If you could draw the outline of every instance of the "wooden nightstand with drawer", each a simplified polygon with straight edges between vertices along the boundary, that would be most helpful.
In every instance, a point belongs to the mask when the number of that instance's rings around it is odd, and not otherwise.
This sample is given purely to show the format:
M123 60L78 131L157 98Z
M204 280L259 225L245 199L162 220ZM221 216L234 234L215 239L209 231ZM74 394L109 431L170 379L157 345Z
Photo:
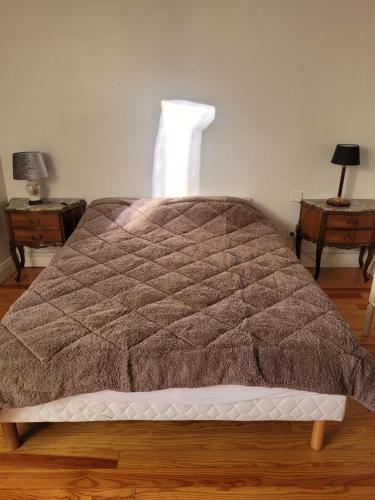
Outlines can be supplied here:
M5 210L8 218L8 222L10 239L10 249L12 257L17 269L16 281L20 281L21 270L24 266L25 262L24 246L35 248L54 246L62 246L73 231L85 210L86 204L84 200L80 199L61 198L57 199L44 199L43 203L35 205L29 205L27 198L13 198L9 203Z
M310 199L301 201L301 208L299 222L296 229L296 254L300 259L301 249L301 240L305 239L316 243L316 262L315 279L317 280L319 276L322 251L327 246L346 249L359 248L359 264L363 269L364 280L368 281L367 270L375 254L375 199L352 200L350 207L340 207L327 205L326 200ZM368 255L363 267L363 258L367 249Z

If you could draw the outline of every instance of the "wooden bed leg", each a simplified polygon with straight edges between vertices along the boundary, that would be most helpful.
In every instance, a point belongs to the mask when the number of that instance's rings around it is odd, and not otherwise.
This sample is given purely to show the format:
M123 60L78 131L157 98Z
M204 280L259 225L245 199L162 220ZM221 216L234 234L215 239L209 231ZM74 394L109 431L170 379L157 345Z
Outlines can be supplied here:
M363 328L363 334L364 336L368 336L370 331L373 317L374 311L374 305L371 303L369 303L366 310Z
M311 446L314 450L319 451L323 448L324 440L324 435L325 431L326 423L325 421L314 421L313 426L311 438Z
M8 448L12 451L16 449L20 446L21 443L16 424L14 423L1 423L2 427L5 438Z

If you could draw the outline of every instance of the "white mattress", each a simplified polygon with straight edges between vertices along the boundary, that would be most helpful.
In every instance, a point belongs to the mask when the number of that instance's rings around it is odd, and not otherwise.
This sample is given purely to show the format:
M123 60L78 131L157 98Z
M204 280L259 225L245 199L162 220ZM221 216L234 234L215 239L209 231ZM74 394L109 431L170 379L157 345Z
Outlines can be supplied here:
M43 422L76 421L129 420L298 420L342 420L345 412L346 397L339 395L329 395L279 388L252 387L233 385L223 385L202 388L186 389L170 389L157 391L130 393L107 391L78 395L31 407L13 409L0 411L0 422Z

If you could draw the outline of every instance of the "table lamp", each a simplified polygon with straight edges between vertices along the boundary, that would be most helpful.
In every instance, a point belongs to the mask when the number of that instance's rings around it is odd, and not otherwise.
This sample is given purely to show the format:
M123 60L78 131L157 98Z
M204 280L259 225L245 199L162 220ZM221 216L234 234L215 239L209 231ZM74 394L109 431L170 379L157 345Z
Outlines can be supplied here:
M332 164L342 165L342 168L338 193L337 197L327 199L326 202L328 205L337 206L350 206L350 200L341 197L343 188L346 170L346 166L354 166L360 164L360 150L359 145L351 144L337 144L333 157L331 161Z
M41 188L39 180L48 177L48 173L42 154L39 152L18 152L13 154L13 179L18 180L25 180L29 181L26 185L26 190L29 196L29 203L30 205L43 203L40 197Z

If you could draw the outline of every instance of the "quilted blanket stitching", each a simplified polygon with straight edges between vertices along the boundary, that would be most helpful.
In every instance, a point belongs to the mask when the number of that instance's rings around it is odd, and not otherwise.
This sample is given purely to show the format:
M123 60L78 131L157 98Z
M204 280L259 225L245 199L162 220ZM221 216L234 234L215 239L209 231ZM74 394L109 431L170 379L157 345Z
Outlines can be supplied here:
M345 337L347 325L342 322L324 294L317 295L313 284L302 271L291 252L283 253L285 247L267 218L246 202L223 199L200 199L169 200L148 204L142 201L128 204L125 208L121 202L104 203L97 202L87 211L87 217L82 220L75 234L68 243L73 253L86 261L84 269L93 271L96 267L110 270L110 275L98 280L104 287L111 283L111 277L121 276L130 278L130 288L126 293L131 294L134 287L145 286L145 290L153 290L158 294L147 299L139 297L132 308L125 302L125 320L130 311L145 318L155 326L156 330L143 337L134 338L132 345L127 347L128 352L135 351L138 357L144 348L156 362L155 356L161 348L170 354L180 352L181 347L177 345L155 344L154 340L150 341L160 333L162 337L167 331L177 340L184 343L193 352L202 348L193 338L189 341L189 329L185 332L176 329L181 321L189 321L197 312L223 325L226 330L222 332L217 331L214 338L206 337L203 349L219 348L224 352L230 353L232 348L219 340L241 326L247 318L255 319L265 313L284 322L284 329L281 333L280 346L314 324L313 330L309 330L309 334L318 328L323 318L327 317L331 318L325 326L328 330L338 328ZM59 301L49 304L68 318L78 324L85 334L67 344L58 351L54 351L50 359L64 351L71 353L73 345L82 341L92 334L122 352L121 344L97 333L103 325L84 324L77 318L77 314L95 314L96 306L115 299L124 293L120 290L106 295L96 281L88 285L84 278L84 271L80 282L77 275L81 271L77 266L78 260L69 262L69 258L61 259L69 252L63 250L62 256L56 258L54 265L57 272L72 281L68 287L62 286L59 292ZM345 376L350 379L354 370L357 380L363 375L367 384L374 378L369 371L371 364L364 350L354 344L349 343L347 355L353 359L353 353L357 356L356 361L351 361ZM89 253L82 253L80 243L88 240L88 250L92 244L91 239L104 241L107 250L112 247L114 256L120 254L120 257L113 257L112 260L134 257L140 259L135 264L124 269L121 260L119 267L108 265L108 255L93 252ZM235 296L239 309L234 311L232 320L223 316L210 315L216 306L225 313L228 299ZM160 323L157 316L159 309L154 307L159 303L165 308L169 301L163 302L167 298L173 300L177 308L166 320ZM289 319L287 312L291 304L295 309L298 302L310 312L297 322ZM129 233L127 225L123 226L118 222L126 209L139 215L132 220L133 228ZM124 235L123 242L128 241L137 243L126 250L111 239L111 232L118 230ZM350 381L358 397L366 404L371 406L372 394ZM170 274L175 279L181 279L179 284L171 293L159 279ZM43 273L30 292L48 304L48 293L44 295L38 291L43 285ZM269 298L258 311L257 299L252 303L252 293L259 289ZM78 286L81 297L73 310L66 301L75 297L75 291L70 289ZM151 259L148 252L141 252L148 246L161 249L158 257ZM146 265L150 266L155 265L156 272L150 278L139 273L144 271ZM332 342L330 336L318 338L322 349L326 349ZM225 282L231 275L239 287L231 290L225 287ZM285 295L281 286L292 279L296 281L291 285L289 293ZM233 260L223 261L224 266L216 265L216 259L220 259L223 253ZM48 329L56 320L51 320L46 311L44 327ZM202 220L193 208L198 202L200 212L207 210ZM231 209L237 209L237 204L246 209L246 217ZM117 317L105 325L110 329L117 328ZM256 336L260 331L252 338L256 339L259 347L266 342L266 338ZM192 263L200 265L200 278L195 276L196 267L188 268ZM241 320L241 303L250 308ZM203 294L207 289L207 295L198 301L194 294L199 294L199 286ZM12 331L13 327L6 329L11 335L28 348ZM90 298L91 305L80 307L86 297ZM176 262L179 254L185 256L185 263ZM74 262L75 267L69 275L65 270ZM276 258L271 265L266 262L273 254ZM112 227L110 231L105 231L106 219ZM269 367L261 365L267 379ZM28 309L26 299L24 308L16 308L25 313ZM131 375L140 378L133 366ZM164 256L175 260L171 266ZM276 338L268 344L271 349L275 344ZM161 208L159 221L154 219ZM39 326L35 326L29 333L39 330ZM41 361L33 352L28 349L36 360ZM245 275L242 267L235 268L242 265L247 266ZM271 250L267 249L267 241L271 242ZM53 279L47 278L51 289ZM250 249L241 254L242 247ZM251 295L241 295L240 291L245 292ZM340 383L347 384L343 377ZM265 276L259 269L265 269ZM136 379L131 384L141 382ZM310 305L309 297L314 298ZM289 300L297 294L294 301ZM7 318L8 325L12 316ZM252 276L250 271L258 273ZM148 362L145 357L145 369ZM337 388L341 393L345 389ZM184 275L184 268L189 269ZM113 315L118 314L114 308ZM2 399L0 386L0 403ZM125 217L129 222L129 214ZM89 228L97 228L94 232ZM251 249L255 251L251 257ZM340 337L333 336L336 341ZM308 291L301 294L301 290ZM329 311L324 312L327 306ZM243 356L239 350L238 355ZM187 303L188 309L184 310ZM99 306L98 313L102 310ZM256 267L251 268L253 263Z

